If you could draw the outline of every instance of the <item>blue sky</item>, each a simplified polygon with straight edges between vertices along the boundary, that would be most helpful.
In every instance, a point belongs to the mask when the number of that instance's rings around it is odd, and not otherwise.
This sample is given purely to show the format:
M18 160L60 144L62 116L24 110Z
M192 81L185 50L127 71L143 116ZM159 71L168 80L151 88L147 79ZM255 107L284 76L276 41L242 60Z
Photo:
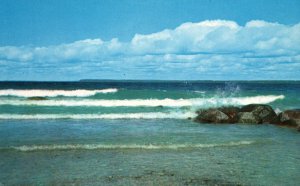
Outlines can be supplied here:
M20 1L0 0L0 80L75 80L87 78L104 79L207 79L217 80L238 79L252 80L261 79L300 79L300 5L300 1L262 0L258 1L234 0L187 0L141 1L127 0L117 1L75 0L71 1L43 0Z

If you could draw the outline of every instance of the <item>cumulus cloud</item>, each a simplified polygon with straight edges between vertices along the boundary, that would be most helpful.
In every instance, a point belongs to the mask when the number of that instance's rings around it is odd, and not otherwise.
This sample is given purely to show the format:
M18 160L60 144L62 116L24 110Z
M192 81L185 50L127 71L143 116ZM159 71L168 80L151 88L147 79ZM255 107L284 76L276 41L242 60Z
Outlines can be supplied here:
M236 23L232 21L205 21L198 23L185 23L173 30L164 30L164 31L148 35L137 35L133 38L131 43L134 50L144 53L150 52L155 53L167 53L165 52L178 53L184 52L197 53L205 52L214 53L253 52L263 54L294 54L300 51L299 43L300 39L300 24L292 26L288 26L275 23L270 23L262 21L250 21L244 26L240 26Z
M4 46L0 47L0 60L4 61L2 65L2 70L3 74L14 67L21 72L23 68L29 68L34 74L37 69L48 68L48 71L59 72L58 65L70 69L71 73L81 73L80 77L84 79L87 74L96 76L93 78L112 78L121 72L126 72L127 77L115 77L118 78L154 78L174 79L174 74L177 74L176 78L185 79L231 79L232 72L235 72L233 79L247 79L260 78L265 79L271 75L277 73L279 79L300 79L300 67L300 24L290 25L285 25L277 23L273 23L257 20L250 21L244 25L238 25L235 21L217 20L194 23L185 23L174 29L168 29L155 33L145 35L137 34L129 42L121 42L116 38L109 41L104 41L100 39L90 39L82 40L71 43L45 47L38 46L34 47L20 46ZM253 73L259 73L261 72L265 73L255 77L248 77ZM282 68L289 69L289 72L281 73ZM103 77L95 72L102 72Z

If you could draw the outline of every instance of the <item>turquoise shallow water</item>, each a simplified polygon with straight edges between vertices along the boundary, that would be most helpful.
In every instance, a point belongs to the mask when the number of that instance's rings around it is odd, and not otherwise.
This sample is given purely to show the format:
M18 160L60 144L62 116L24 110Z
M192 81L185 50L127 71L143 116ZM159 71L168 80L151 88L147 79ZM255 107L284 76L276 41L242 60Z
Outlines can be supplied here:
M268 125L233 125L199 124L187 119L195 115L196 109L225 105L235 105L240 106L252 103L268 103L278 112L285 109L299 108L300 82L294 82L128 82L76 82L66 83L0 82L0 183L7 185L115 185L298 185L300 181L300 139L299 132L292 129ZM27 99L33 96L41 96L47 99L39 101Z
M251 125L213 125L197 124L190 121L165 119L161 120L121 120L87 121L77 120L49 121L45 120L41 121L26 120L22 122L18 121L0 122L1 149L0 158L0 179L3 184L84 184L97 185L152 184L168 184L172 185L193 184L214 184L269 185L295 185L299 184L300 162L300 137L297 131L286 128L281 128L270 125L255 126ZM74 149L68 147L64 149L46 149L46 145L52 147L69 144L79 147ZM24 146L29 147L36 145L43 145L44 149L13 149L12 147ZM88 148L94 145L95 149Z

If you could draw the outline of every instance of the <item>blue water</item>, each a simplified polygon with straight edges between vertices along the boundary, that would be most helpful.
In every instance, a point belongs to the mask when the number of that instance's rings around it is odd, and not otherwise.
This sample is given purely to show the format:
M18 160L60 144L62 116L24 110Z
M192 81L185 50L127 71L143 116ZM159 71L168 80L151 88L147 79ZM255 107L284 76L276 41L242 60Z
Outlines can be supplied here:
M204 124L195 123L187 118L195 116L196 109L228 105L240 106L252 103L265 103L271 105L277 112L300 107L300 81L224 82L198 81L103 81L101 82L0 82L0 183L7 185L66 185L70 184L89 185L275 185L298 185L300 181L300 135L296 130L270 125L250 125L236 124L232 125ZM35 96L42 97L46 100L29 100Z

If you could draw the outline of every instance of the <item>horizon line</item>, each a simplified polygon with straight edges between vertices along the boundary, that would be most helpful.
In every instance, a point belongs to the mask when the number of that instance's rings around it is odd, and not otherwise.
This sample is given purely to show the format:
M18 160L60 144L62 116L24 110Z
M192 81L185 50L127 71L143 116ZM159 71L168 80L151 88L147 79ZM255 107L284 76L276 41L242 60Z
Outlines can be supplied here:
M241 80L243 79L237 80L198 80L185 80L167 79L81 79L79 80L0 80L0 82L91 82L110 81L207 81L216 82L235 81L243 81L250 82L269 81L300 81L300 79L291 79L289 80L285 79L269 80L271 79L251 80Z

